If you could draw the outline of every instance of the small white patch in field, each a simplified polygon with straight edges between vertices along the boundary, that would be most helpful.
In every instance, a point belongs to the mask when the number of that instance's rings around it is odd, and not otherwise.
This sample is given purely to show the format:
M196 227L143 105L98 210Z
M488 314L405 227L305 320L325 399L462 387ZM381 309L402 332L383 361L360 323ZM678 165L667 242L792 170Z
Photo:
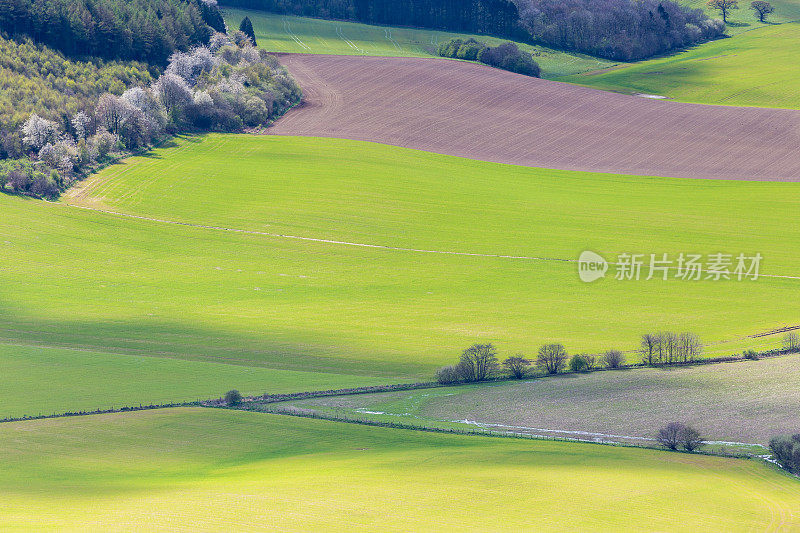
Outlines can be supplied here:
M639 93L635 93L634 96L637 96L645 98L654 99L665 99L669 98L667 96L659 95L647 94Z

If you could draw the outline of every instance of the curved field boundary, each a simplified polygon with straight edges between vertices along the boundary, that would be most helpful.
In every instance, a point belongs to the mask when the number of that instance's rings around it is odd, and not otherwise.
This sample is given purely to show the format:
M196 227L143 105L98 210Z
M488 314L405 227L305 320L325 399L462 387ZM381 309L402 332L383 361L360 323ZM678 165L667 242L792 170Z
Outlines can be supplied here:
M280 58L304 89L305 101L268 130L269 134L332 137L369 141L488 161L546 168L689 178L800 181L800 111L776 109L711 106L653 100L527 77L475 64L451 60L285 54Z

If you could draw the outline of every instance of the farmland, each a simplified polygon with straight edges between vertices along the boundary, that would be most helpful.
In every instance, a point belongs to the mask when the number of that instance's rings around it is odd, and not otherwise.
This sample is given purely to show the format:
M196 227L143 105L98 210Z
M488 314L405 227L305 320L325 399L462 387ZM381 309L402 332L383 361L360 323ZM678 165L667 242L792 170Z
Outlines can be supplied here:
M282 53L357 55L396 57L430 57L435 54L438 44L454 38L466 39L473 37L494 46L506 41L483 35L471 35L422 29L376 26L344 21L332 21L303 17L287 16L258 11L224 8L223 13L229 26L236 28L245 16L251 18L259 46L271 52ZM616 64L610 61L584 55L567 53L543 47L518 43L520 48L535 54L535 58L542 68L544 77L554 77L606 68Z
M799 526L800 488L794 480L755 462L591 445L439 435L223 410L176 409L168 410L5 424L0 429L6 463L0 474L4 503L0 524L4 529L134 529L146 522L149 530L174 529L176 522L189 529L307 529L386 528L401 530L439 528L519 529L529 527L534 519L538 530L658 529L695 531L789 529ZM570 502L570 513L562 512L565 500Z
M340 417L400 422L416 425L488 429L529 434L654 445L653 438L660 427L673 420L679 420L699 428L707 440L766 445L772 436L793 431L796 425L800 402L796 392L800 387L800 356L792 355L773 359L681 368L642 368L622 371L602 372L450 388L292 401L289 405Z
M778 107L800 109L800 89L796 82L800 75L800 66L796 60L796 51L800 43L800 23L788 23L754 29L729 38L708 43L674 55L586 75L570 76L563 79L577 84L627 93L642 93L660 95L683 102L746 106Z
M274 134L334 137L365 140L496 162L561 169L693 178L763 179L797 180L800 175L800 162L795 155L800 147L800 111L686 105L600 91L513 74L481 65L437 59L352 57L293 55L282 59L304 89L306 104L291 111L269 131ZM770 150L751 140L758 137Z

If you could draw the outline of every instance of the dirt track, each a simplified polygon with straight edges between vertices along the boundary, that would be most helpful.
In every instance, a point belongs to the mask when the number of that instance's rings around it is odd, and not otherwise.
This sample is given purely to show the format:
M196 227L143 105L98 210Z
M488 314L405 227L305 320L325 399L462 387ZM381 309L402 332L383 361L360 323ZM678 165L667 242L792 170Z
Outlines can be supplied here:
M623 95L522 76L474 64L434 59L360 57L282 54L281 59L303 88L307 102L278 121L268 132L273 134L336 137L370 141L495 162L552 168L679 177L800 181L800 111L694 105Z

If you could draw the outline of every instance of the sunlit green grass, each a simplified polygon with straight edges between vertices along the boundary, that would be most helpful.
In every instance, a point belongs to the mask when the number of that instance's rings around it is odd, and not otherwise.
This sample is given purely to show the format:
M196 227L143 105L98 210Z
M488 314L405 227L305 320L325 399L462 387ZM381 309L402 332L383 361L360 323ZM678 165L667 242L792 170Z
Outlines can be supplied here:
M254 413L193 408L6 424L0 426L4 466L0 471L3 506L0 523L2 529L146 530L342 530L347 529L418 530L584 530L742 531L798 528L799 482L757 462L634 449L570 443L467 437L368 427Z
M259 46L273 52L414 57L429 57L436 55L437 44L454 38L475 38L493 45L499 44L506 41L492 37L410 28L376 26L357 23L280 15L258 11L224 8L223 13L229 26L237 28L245 15L251 19ZM521 48L535 53L544 77L552 77L589 71L608 67L617 63L581 54L573 54L537 46L518 43Z
M572 76L563 79L571 82L609 90L660 95L684 102L731 105L791 108L800 108L800 63L797 59L800 48L800 22L755 28L729 38L702 45L672 56L642 62L595 74Z

